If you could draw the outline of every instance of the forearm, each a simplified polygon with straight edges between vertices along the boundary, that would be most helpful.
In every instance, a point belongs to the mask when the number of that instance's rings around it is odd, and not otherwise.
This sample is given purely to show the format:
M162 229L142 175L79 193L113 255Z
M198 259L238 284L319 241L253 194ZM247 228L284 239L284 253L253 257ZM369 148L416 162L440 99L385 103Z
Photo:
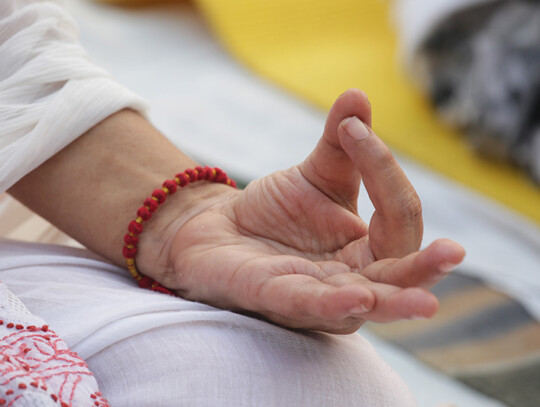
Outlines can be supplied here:
M146 197L166 179L170 179L177 173L197 164L174 146L138 113L128 110L124 110L107 118L22 179L9 190L14 197L92 250L120 265L125 263L122 255L123 237L127 230L127 226ZM139 246L141 254L137 259L140 270L153 275L153 269L163 269L167 261L167 231L178 227L181 222L206 205L223 192L229 192L230 188L224 185L201 183L193 185L172 196L145 227Z

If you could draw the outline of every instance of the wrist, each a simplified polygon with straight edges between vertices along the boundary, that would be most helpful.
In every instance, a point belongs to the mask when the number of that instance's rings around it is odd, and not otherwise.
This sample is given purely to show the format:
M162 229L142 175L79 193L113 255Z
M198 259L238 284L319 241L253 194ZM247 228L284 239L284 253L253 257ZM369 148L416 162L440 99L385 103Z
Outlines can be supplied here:
M152 216L151 220L144 223L144 232L140 234L137 248L136 263L137 271L167 286L167 281L173 281L174 271L172 261L171 247L173 241L184 225L199 214L216 207L233 198L240 192L228 185L203 181L188 185L180 189L166 200ZM189 236L184 236L183 239L189 239Z

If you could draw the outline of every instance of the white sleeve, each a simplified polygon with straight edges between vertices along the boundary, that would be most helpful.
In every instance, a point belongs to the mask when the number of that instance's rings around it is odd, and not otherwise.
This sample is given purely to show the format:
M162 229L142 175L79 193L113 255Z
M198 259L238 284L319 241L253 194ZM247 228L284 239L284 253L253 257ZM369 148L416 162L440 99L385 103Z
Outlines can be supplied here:
M22 0L0 0L0 193L6 190L24 176L102 120L125 107L143 111L146 107L141 99L115 82L106 71L92 64L78 41L78 30L74 21L56 1Z

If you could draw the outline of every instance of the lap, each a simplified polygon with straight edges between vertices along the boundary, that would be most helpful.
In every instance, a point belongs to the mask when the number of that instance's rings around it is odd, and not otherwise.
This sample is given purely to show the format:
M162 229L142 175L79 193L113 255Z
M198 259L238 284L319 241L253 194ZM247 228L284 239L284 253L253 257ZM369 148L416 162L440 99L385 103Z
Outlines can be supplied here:
M256 319L192 302L139 289L125 272L100 260L87 252L77 250L2 242L0 246L1 265L0 277L33 313L45 319L67 343L87 361L105 395L114 406L213 406L336 405L381 406L396 405L405 406L414 405L411 395L400 379L378 356L372 347L359 335L337 336L320 333L288 330Z

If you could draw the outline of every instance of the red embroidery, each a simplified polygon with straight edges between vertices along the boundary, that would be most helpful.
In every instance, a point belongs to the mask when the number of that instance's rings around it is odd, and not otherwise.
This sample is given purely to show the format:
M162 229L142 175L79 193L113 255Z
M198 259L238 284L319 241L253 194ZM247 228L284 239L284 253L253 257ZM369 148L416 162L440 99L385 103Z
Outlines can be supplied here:
M9 328L14 330L0 340L0 406L16 406L15 402L29 392L39 393L54 400L61 407L110 407L109 403L96 388L96 384L85 362L74 352L46 325L39 327L10 323L6 324L4 329ZM4 325L4 321L0 320L0 326Z

